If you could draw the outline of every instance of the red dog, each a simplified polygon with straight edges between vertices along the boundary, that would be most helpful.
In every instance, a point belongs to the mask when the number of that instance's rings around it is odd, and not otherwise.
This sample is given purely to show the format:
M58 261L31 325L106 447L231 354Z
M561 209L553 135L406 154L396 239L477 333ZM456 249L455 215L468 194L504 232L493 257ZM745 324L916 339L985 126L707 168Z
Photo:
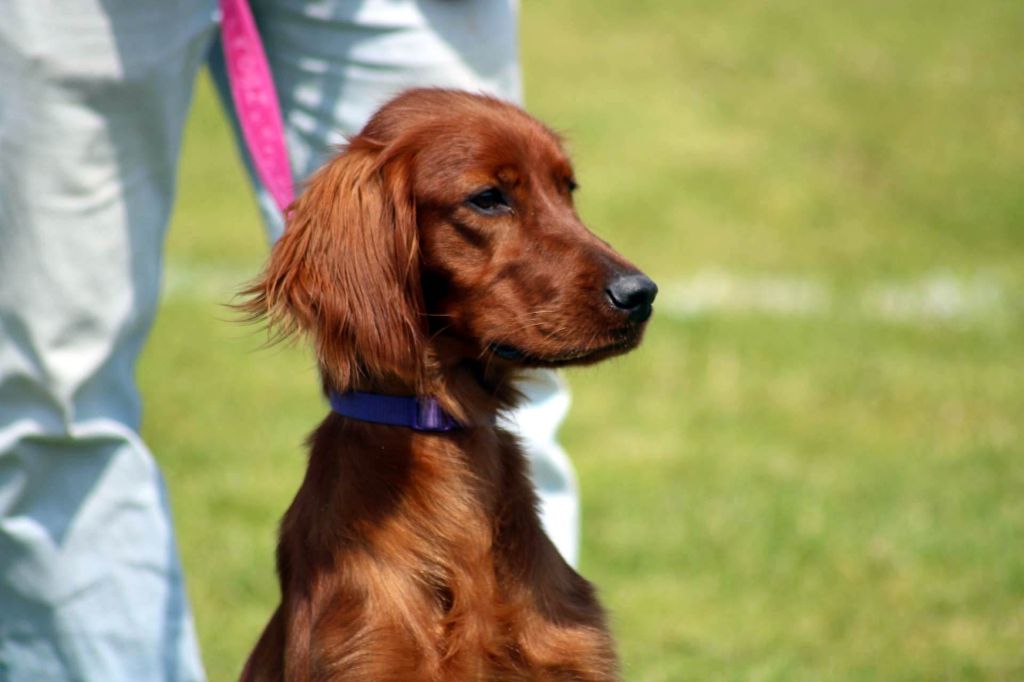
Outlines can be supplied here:
M284 334L303 332L312 339L333 410L310 438L311 455L305 479L282 523L277 557L282 599L241 674L244 680L468 681L473 680L617 680L617 662L601 608L590 584L565 563L540 526L525 458L515 439L495 425L495 414L517 403L513 377L523 368L593 363L639 345L657 286L584 226L573 209L573 169L555 134L515 106L487 97L445 90L411 90L385 105L342 153L320 170L290 211L287 231L274 248L265 274L248 292L244 308Z

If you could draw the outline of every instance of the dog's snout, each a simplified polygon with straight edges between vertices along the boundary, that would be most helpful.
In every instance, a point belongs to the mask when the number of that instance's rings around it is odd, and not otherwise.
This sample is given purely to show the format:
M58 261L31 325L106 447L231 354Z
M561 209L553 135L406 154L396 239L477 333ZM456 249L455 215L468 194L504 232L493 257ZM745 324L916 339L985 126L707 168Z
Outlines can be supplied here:
M639 323L647 320L652 312L652 304L658 291L657 284L641 272L617 274L611 279L606 288L608 298L615 307L627 313L630 321Z

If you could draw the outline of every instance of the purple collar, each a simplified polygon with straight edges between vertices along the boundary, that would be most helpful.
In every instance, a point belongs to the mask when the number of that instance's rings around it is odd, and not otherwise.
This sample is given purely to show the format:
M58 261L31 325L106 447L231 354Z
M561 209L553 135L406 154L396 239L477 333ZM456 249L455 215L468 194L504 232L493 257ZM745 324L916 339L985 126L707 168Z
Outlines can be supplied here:
M442 409L435 397L395 396L354 391L345 393L339 393L332 390L328 396L333 411L343 416L358 420L390 425L407 427L416 431L435 432L445 432L465 428Z

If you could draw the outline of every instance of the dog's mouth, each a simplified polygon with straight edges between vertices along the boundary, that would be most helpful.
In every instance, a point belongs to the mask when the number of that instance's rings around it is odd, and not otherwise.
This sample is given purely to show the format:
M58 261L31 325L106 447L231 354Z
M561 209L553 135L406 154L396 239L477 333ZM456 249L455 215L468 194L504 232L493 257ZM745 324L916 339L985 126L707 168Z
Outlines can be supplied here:
M572 348L552 353L534 353L515 345L497 342L490 343L488 349L498 357L508 361L530 366L555 367L592 362L625 352L634 348L639 344L642 334L633 332L610 343L595 347L579 348Z

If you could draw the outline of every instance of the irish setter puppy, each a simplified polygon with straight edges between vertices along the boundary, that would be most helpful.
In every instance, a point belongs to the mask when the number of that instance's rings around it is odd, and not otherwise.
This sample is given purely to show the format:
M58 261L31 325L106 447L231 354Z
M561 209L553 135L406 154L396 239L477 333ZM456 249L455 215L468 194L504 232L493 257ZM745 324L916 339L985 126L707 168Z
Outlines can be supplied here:
M406 91L381 109L341 153L318 172L290 210L287 228L243 306L283 335L299 332L311 338L333 410L311 436L308 472L281 525L277 560L282 599L242 672L243 680L406 682L493 680L614 680L618 678L615 650L592 586L565 562L541 528L526 461L515 438L495 424L496 414L517 404L514 378L521 369L593 363L639 345L657 286L582 224L573 206L574 172L556 134L512 104L482 96L436 88Z

